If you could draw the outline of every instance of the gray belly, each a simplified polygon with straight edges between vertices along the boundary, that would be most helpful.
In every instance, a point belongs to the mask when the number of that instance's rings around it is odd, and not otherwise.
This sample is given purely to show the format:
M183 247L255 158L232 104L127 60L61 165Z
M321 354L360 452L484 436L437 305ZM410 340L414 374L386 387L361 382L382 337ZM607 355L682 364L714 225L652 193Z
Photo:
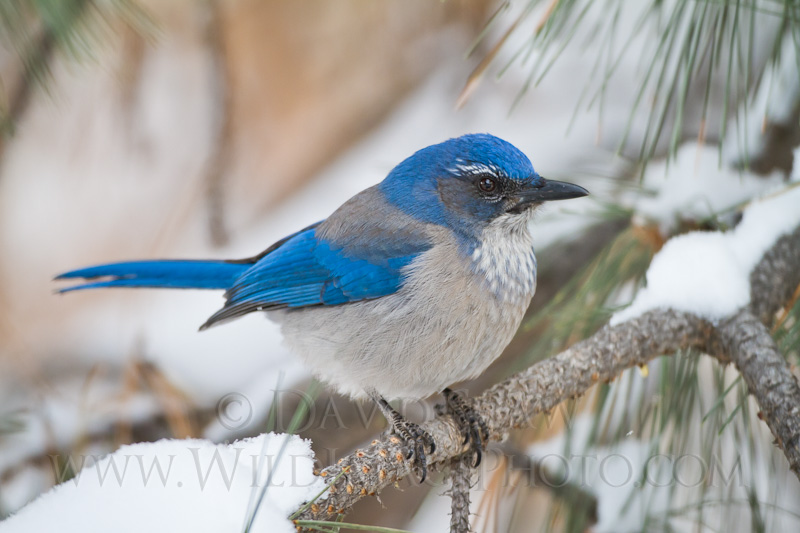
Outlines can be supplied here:
M532 295L535 283L526 292L501 298L466 267L453 266L452 259L433 253L412 268L407 281L398 293L376 299L337 306L271 311L269 316L281 325L287 346L299 356L319 378L352 397L363 397L365 389L373 389L387 398L423 398L457 382L476 377L504 350L518 328ZM440 268L442 259L451 261L449 268Z

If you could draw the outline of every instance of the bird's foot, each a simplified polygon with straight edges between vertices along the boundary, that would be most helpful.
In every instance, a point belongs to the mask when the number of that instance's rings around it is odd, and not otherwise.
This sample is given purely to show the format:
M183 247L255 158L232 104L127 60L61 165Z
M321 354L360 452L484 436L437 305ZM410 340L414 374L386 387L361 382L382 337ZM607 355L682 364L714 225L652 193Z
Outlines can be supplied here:
M456 422L464 439L464 444L469 444L469 452L473 458L473 462L472 467L475 468L480 465L482 457L482 453L489 436L488 428L485 422L478 412L468 403L462 395L446 387L443 391L445 402L444 409L446 413L451 415Z
M406 448L406 460L410 463L411 469L416 473L420 483L424 482L427 476L427 454L433 454L436 447L433 439L430 434L421 428L418 424L408 421L393 408L389 404L385 399L379 398L378 404L392 427L391 431L403 441Z
M427 454L432 454L435 450L435 443L430 434L422 429L416 424L400 418L400 422L393 421L393 432L403 439L407 448L406 455L406 460L410 462L412 468L417 474L420 483L424 482L427 476Z

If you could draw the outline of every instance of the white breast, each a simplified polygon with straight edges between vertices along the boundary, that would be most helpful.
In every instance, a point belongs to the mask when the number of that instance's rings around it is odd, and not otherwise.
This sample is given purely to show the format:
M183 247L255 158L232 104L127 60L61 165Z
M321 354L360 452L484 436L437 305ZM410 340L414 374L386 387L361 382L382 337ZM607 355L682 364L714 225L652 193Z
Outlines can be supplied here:
M537 267L532 238L528 229L529 217L525 214L518 215L504 215L494 220L482 233L479 246L475 248L472 258L476 272L484 276L488 287L497 297L504 301L514 301L531 297L535 291Z

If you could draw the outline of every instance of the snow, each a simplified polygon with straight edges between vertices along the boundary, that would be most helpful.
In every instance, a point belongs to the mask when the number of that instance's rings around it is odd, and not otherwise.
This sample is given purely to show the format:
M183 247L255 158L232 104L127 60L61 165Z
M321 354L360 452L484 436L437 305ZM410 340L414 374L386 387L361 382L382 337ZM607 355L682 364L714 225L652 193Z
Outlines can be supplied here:
M646 195L637 190L629 202L635 210L637 219L658 223L664 235L670 235L682 219L701 219L714 216L774 189L783 182L784 177L778 169L768 176L756 175L746 170L747 162L765 147L764 125L768 122L788 125L800 88L794 43L789 36L783 39L781 54L777 61L768 65L762 81L745 105L740 105L728 122L721 145L688 141L681 145L673 156L648 162L641 185Z
M759 176L720 164L720 150L717 146L705 145L690 142L679 147L674 159L649 163L641 186L648 194L637 192L634 207L637 219L657 222L665 236L671 233L682 219L704 219L736 206L783 183L783 176L777 171L768 176Z
M764 77L748 106L741 106L733 119L723 142L723 152L728 155L727 159L732 162L745 161L763 149L766 140L764 136L764 126L768 123L791 126L793 111L800 96L800 71L797 67L798 63L796 54L797 50L794 38L790 35L785 35L781 44L781 49L775 61L767 65L764 72Z
M783 234L791 231L800 224L800 186L791 185L784 190L751 203L744 211L742 220L736 228L728 232L693 232L673 238L655 255L646 275L647 286L639 292L630 306L614 315L610 321L613 326L657 308L668 308L693 313L713 321L729 316L750 302L749 275L763 255Z
M752 103L739 109L738 114L730 123L722 147L689 142L680 146L674 158L648 164L641 186L650 196L636 195L633 204L636 223L656 222L664 234L673 233L682 218L698 220L733 212L736 207L758 197L764 197L748 206L739 225L731 232L696 232L672 238L654 258L647 272L647 287L639 292L632 304L612 317L611 324L617 324L655 308L666 307L694 313L711 320L721 319L750 302L749 274L768 248L783 234L800 224L800 191L791 188L774 196L768 195L785 185L784 177L779 170L767 176L759 176L737 167L749 158L747 154L763 144L762 117L781 123L788 119L787 101L794 102L799 85L793 47L784 42L785 55L778 64L770 67L767 81L761 84ZM800 179L799 165L794 165L792 181ZM800 150L795 150L795 161L800 154ZM776 90L781 99L772 94Z
M216 445L204 440L168 440L124 446L114 453L93 463L91 457L72 457L78 467L86 459L86 465L76 477L57 486L0 524L0 532L9 533L52 530L55 522L61 532L89 532L190 531L194 532L243 531L246 517L259 491L264 488L271 474L270 486L256 514L251 531L292 532L296 529L286 517L325 488L323 479L313 475L313 453L310 449L310 442L294 436L271 433L225 445Z

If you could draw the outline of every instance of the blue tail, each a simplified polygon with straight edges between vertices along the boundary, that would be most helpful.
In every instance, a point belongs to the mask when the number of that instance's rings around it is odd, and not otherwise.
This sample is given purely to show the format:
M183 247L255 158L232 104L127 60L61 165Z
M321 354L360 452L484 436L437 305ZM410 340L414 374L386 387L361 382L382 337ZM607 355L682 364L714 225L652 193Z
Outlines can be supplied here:
M67 272L56 277L55 280L68 279L88 279L105 278L98 281L93 281L62 289L57 292L61 293L85 289L125 287L138 288L205 289L228 289L253 264L219 261L165 260L114 263L95 266Z

